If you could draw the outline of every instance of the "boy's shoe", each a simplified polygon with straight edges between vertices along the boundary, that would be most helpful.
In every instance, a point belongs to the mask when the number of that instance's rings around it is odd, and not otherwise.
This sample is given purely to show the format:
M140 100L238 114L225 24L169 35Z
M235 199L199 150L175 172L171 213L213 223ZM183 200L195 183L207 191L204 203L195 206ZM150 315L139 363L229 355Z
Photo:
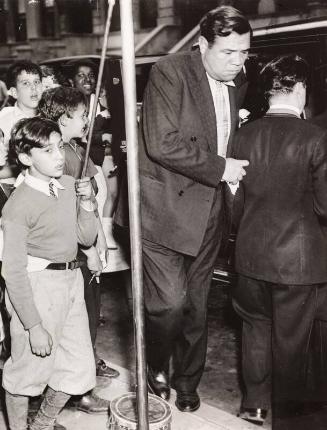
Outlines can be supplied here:
M103 359L98 359L96 363L96 376L106 377L113 378L117 378L120 374L117 370L112 368L108 366L107 365Z
M259 408L242 408L239 414L239 417L253 424L254 424L262 426L267 416L267 410Z
M85 395L76 403L76 407L77 409L86 413L93 414L107 414L109 410L110 402L110 401L101 398L97 396L97 395L93 393L90 393Z

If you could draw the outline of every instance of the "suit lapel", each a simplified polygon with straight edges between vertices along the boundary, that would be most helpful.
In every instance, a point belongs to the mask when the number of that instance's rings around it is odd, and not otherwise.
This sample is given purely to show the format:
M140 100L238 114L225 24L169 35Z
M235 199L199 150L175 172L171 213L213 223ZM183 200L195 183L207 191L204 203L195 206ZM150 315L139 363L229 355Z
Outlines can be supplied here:
M190 81L190 86L198 105L198 109L210 150L217 154L217 129L215 111L213 100L207 76L201 60L201 55L199 51L196 51L191 54ZM245 93L247 86L247 80L242 70L234 80L235 83L235 87L229 86L230 111L231 117L231 130L227 148L227 156L230 156L232 149L232 143L235 131L238 126L238 110L240 101L236 99L239 92L243 96L243 90Z
M239 125L239 110L241 107L247 88L247 80L243 70L234 78L235 87L230 86L228 87L230 104L231 124L231 130L228 142L227 151L227 157L230 157L232 150L232 145L235 132Z
M213 100L205 70L202 64L200 52L195 52L190 59L192 63L190 85L192 92L197 103L199 113L205 134L204 134L207 138L209 148L212 152L217 153L217 133L215 112Z

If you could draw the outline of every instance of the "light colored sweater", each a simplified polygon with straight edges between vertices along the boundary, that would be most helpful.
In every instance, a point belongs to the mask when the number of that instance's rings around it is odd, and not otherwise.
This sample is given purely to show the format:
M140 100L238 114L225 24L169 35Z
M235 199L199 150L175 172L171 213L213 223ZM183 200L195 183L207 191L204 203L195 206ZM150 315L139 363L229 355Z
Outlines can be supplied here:
M77 216L76 204L75 181L72 177L63 175L59 181L64 189L58 189L58 198L51 197L31 187L24 182L15 190L3 208L2 224L4 232L4 242L2 274L6 282L6 287L11 301L25 328L29 329L41 321L40 317L35 305L27 271L27 255L44 258L53 262L69 262L76 258L78 243L89 247L94 243L97 232L97 225L95 216L93 211L87 211L80 207Z

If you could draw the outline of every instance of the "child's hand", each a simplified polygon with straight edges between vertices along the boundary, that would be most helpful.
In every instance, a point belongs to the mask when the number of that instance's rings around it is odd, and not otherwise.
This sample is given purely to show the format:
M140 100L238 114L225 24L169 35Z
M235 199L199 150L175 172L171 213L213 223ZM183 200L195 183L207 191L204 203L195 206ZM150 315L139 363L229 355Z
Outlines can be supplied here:
M86 253L87 257L87 266L92 273L96 276L100 276L101 273L103 268L101 260L97 251L95 247L94 246L90 248L89 248Z
M41 323L29 329L29 339L32 353L38 356L44 357L50 355L52 349L53 343L52 338L48 331L44 329Z
M90 180L90 178L86 177L83 178L78 180L76 180L75 184L76 194L77 196L81 196L82 200L90 200L92 195L92 188Z

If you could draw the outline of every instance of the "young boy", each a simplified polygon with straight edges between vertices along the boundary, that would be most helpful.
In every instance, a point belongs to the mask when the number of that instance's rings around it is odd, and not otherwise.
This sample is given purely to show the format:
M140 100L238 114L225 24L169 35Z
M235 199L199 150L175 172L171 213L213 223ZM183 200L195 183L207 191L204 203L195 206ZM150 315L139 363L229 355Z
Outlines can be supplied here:
M3 384L6 394L6 403L10 429L15 430L27 429L28 396L38 396L47 388L40 408L29 430L52 429L56 417L71 395L82 394L95 386L95 368L83 292L83 280L80 269L83 262L76 260L78 242L88 247L93 244L97 234L97 225L91 201L91 186L88 178L77 182L72 178L63 174L65 156L60 129L56 123L36 117L22 120L13 128L9 149L16 155L18 162L27 169L24 181L12 194L3 209L2 222L4 233L4 244L2 274L6 282L7 306L11 316L11 355L4 365ZM82 197L77 209L76 193Z
M76 88L64 87L59 87L45 91L42 97L38 108L40 116L50 119L58 123L63 137L66 160L64 169L64 173L68 174L76 178L80 177L84 161L85 152L84 148L77 143L77 139L82 139L86 134L88 130L87 103L84 94ZM89 319L90 329L93 346L95 351L96 335L99 321L100 307L100 290L96 283L93 275L99 275L102 270L102 264L96 249L93 247L87 250L83 250L87 257L87 267L82 268L84 283L85 298ZM108 404L103 400L93 394L83 397L77 406L79 409L89 413L101 413L107 410ZM107 366L103 360L97 357L95 352L96 368L97 376L115 377L119 376L119 372L111 367ZM98 172L91 159L89 159L86 174L95 184L94 177ZM102 233L101 220L98 217L99 233L99 237ZM102 238L104 250L106 248L104 235Z
M10 93L16 100L15 105L3 108L0 113L0 127L3 131L4 135L4 141L0 146L0 179L12 178L14 175L7 163L8 148L10 133L14 125L21 119L34 117L43 91L42 82L42 75L40 67L36 64L26 60L14 63L7 71L7 83Z

